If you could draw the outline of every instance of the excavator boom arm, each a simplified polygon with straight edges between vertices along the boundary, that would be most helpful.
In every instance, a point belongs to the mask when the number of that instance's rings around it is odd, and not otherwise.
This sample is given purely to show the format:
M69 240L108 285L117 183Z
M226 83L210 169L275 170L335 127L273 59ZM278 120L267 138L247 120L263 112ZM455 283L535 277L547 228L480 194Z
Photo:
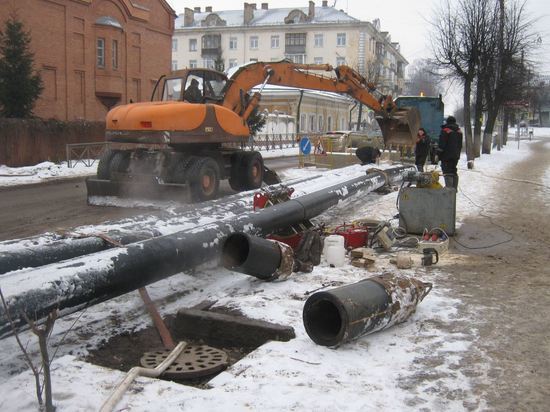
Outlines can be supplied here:
M367 82L365 78L348 66L339 66L335 69L330 65L311 65L295 64L285 61L268 63L258 62L241 67L230 79L224 96L223 105L238 113L244 112L248 103L242 101L242 95L257 85L264 83L274 85L294 87L345 94L353 97L382 116L387 116L395 107L391 98L384 97L380 102L373 94L375 90L373 85ZM320 72L334 72L336 77L323 76Z
M328 64L314 65L295 64L288 61L279 62L257 62L241 67L232 75L227 84L222 105L237 113L246 120L260 101L260 93L255 93L250 99L248 94L251 89L260 84L268 84L331 92L348 95L354 98L375 112L386 144L410 146L414 145L416 133L420 125L419 113L416 109L398 109L391 96L385 96L377 92L373 84L368 82L364 77L350 67L342 65L335 68ZM322 73L334 72L335 76L329 77ZM381 97L376 98L375 92Z

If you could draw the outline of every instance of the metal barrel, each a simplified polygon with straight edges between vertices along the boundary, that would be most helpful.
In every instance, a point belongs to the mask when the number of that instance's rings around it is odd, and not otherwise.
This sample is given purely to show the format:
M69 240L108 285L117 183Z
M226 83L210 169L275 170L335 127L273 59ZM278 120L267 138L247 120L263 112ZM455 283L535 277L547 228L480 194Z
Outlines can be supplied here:
M226 269L250 275L262 279L270 279L280 266L282 257L281 249L276 242L257 237L244 233L233 233L225 241L222 252L222 259L223 265Z

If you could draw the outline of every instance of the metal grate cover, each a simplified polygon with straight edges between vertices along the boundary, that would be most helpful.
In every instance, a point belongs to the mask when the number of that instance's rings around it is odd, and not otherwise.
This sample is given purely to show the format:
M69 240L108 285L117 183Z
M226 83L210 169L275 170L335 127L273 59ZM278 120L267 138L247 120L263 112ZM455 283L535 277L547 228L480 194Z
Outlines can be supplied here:
M205 345L187 345L180 355L167 369L162 376L167 378L176 379L192 379L206 376L214 374L224 369L228 364L228 356L224 351ZM150 368L154 368L168 357L170 350L159 350L152 352L148 352L143 355L140 362L143 367Z

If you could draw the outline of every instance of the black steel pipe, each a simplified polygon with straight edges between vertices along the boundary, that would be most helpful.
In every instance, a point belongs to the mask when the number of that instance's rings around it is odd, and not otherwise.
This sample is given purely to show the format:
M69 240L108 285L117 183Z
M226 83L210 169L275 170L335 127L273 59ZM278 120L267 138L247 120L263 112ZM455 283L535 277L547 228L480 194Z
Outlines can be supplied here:
M192 230L154 238L122 247L103 251L87 256L72 259L37 268L13 272L2 276L0 285L7 302L9 312L17 324L24 324L22 312L34 319L42 319L54 308L58 308L62 315L76 310L80 307L100 302L123 294L218 258L224 238L230 234L238 231L252 233L267 234L275 230L287 227L313 217L361 190L374 190L384 185L386 179L380 171L358 178L255 212L242 214L230 220L213 223ZM0 336L10 333L10 327L4 308L0 306ZM398 167L402 173L412 167Z
M0 242L0 275L25 268L38 267L84 255L95 253L114 246L102 237L92 234L86 237L77 237L49 234L18 240ZM183 206L175 209L172 215L159 216L158 221L166 223L167 231L170 231L170 226L180 225L187 222L194 223L204 216L216 217L221 219L229 213L238 214L251 209L251 193L242 194L243 192L223 198L198 204ZM128 218L126 223L119 225L118 229L109 230L104 232L105 237L125 245L161 235L159 231L150 229L149 217ZM298 184L311 179L295 179L284 184ZM276 188L281 185L273 185L272 188Z
M431 291L431 284L412 279L387 275L382 275L330 290L318 292L310 296L304 305L303 314L303 321L306 332L313 341L320 345L332 347L337 346L364 335L384 329L394 324L403 322L413 313L417 305Z
M282 258L281 250L277 243L272 241L257 237L244 233L233 233L225 240L222 251L222 260L223 266L227 269L254 276L261 279L270 279L280 266Z

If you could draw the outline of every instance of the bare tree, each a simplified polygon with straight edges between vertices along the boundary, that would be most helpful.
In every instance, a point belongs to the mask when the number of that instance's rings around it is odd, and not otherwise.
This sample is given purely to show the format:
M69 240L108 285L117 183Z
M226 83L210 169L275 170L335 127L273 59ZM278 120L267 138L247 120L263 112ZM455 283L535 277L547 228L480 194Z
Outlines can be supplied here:
M490 153L492 134L499 111L507 101L526 100L527 86L531 80L532 74L530 56L537 46L537 35L532 29L534 21L527 19L525 9L525 1L518 1L514 0L508 1L506 6L504 0L498 0L498 24L493 26L498 35L496 43L496 52L489 56L487 66L494 68L488 71L484 80L485 97L487 108L487 116L483 140L482 153Z
M408 80L405 94L413 96L419 95L434 96L441 94L441 78L437 72L437 68L433 67L429 59L418 59L420 60L415 60L408 70Z
M452 5L450 1L446 0L435 12L432 22L432 30L431 37L432 41L433 61L435 65L444 70L447 76L452 79L457 79L462 83L463 89L464 125L467 160L473 160L475 156L472 136L471 107L471 100L472 88L479 62L480 44L482 42L485 24L484 8L479 6L491 0L460 0Z

